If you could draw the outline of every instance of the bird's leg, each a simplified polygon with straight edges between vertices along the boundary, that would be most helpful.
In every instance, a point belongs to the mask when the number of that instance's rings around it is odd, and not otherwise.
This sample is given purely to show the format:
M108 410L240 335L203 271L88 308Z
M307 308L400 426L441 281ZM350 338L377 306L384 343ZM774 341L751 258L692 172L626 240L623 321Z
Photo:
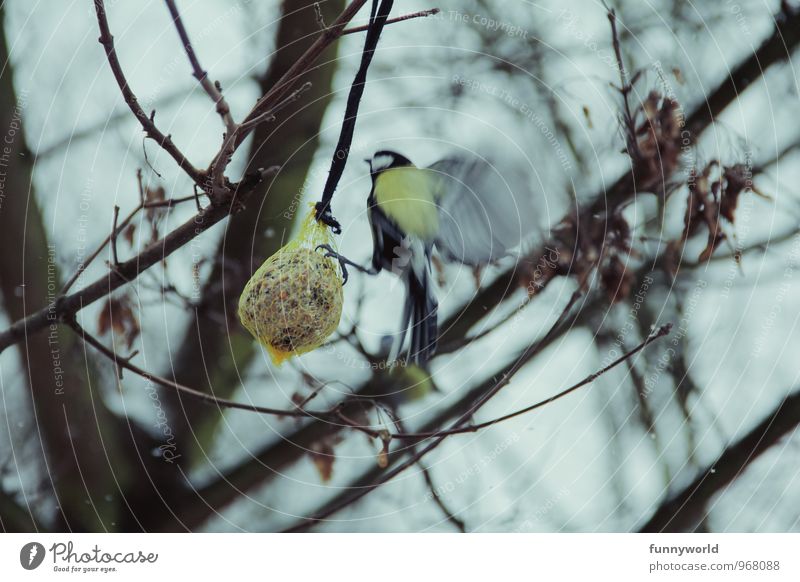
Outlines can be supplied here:
M347 283L349 277L346 265L351 266L359 271L369 275L375 275L379 272L373 268L366 268L337 253L329 244L322 244L317 246L315 250L317 250L321 248L326 250L325 256L333 258L339 262L343 278L343 285Z

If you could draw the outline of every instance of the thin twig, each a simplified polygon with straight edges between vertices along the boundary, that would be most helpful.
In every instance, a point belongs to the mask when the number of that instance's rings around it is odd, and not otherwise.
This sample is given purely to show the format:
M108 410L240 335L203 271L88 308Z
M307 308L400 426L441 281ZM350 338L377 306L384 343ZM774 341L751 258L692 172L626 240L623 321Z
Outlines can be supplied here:
M165 0L193 71L193 75L207 94L216 105L216 110L223 122L226 130L222 146L215 162L212 166L210 174L210 182L213 195L217 197L228 193L224 173L228 160L233 154L233 143L238 127L232 116L229 106L222 93L219 82L212 82L206 71L201 65L194 49L174 0ZM219 160L227 160L220 164Z
M148 202L143 205L144 209L153 208L171 208L181 203L198 200L198 193L177 198L170 198L158 201ZM198 210L202 210L202 207L198 206Z
M314 4L315 16L316 20L319 25L321 30L323 30L327 27L325 23L324 17L319 2L315 2Z
M552 403L593 382L598 378L644 349L653 342L668 334L671 329L671 324L662 326L637 346L624 354L605 367L587 376L575 384L553 396L511 413L480 423L450 430L418 433L407 433L397 437L409 439L416 438L420 439L475 432L531 412Z
M434 8L404 15L386 20L385 24L387 25L404 21L416 18L422 18L438 14L441 10L438 8ZM369 27L367 24L345 29L342 33L342 35L346 35L366 31Z
M147 136L154 140L161 148L165 150L195 183L202 187L204 179L203 173L192 165L174 143L169 135L164 135L156 126L151 117L147 115L141 107L125 76L118 58L107 18L104 0L94 0L98 24L100 31L99 41L103 46L111 69L125 101L143 128Z
M208 402L223 408L245 410L270 415L296 417L332 418L335 413L333 410L320 412L307 411L298 408L293 410L278 409L242 403L216 397L210 394L188 387L151 373L137 366L130 361L130 357L122 357L110 349L79 325L74 318L66 318L64 322L75 331L84 343L90 345L110 360L117 366L128 370L147 380L151 381L164 387L175 390L190 397Z
M176 251L201 234L233 213L242 209L243 205L213 204L204 209L160 239L152 243L134 257L120 264L118 268L99 278L89 285L70 295L59 295L54 306L47 306L22 318L0 333L0 353L8 347L24 340L30 334L44 329L53 323L53 318L63 320L138 277L142 273ZM269 176L275 174L280 168L275 166L270 168L250 173L238 184L235 193L237 200L244 201L251 195L256 186Z
M392 439L401 440L422 440L460 434L473 433L528 413L552 403L595 381L595 380L620 364L628 360L653 342L668 334L672 326L668 324L661 327L634 348L625 353L602 369L596 371L564 390L554 395L529 406L496 418L476 424L472 424L451 429L422 432L399 432L390 434ZM358 425L354 420L344 417L340 412L338 416L348 427L364 432L370 436L377 437L380 432L368 427ZM503 373L504 378L510 378L510 373ZM473 409L469 416L475 414Z
M73 274L67 281L59 292L59 296L64 296L80 277L80 276L96 258L111 240L118 236L122 231L142 209L161 207L166 207L170 208L176 205L196 198L196 195L174 199L172 198L161 201L149 202L145 202L145 196L141 178L141 170L137 170L137 179L139 187L140 203L117 226L115 217L115 226L111 233L103 239L96 249L81 263ZM119 264L115 254L115 265ZM198 210L202 210L198 202Z
M354 0L340 15L330 28L326 28L312 45L284 74L266 94L262 96L240 124L232 131L227 131L221 149L211 162L208 171L217 187L224 186L224 172L238 148L259 123L270 120L276 111L296 99L300 95L289 95L287 102L284 98L298 80L330 45L340 37L345 25L351 20L367 0Z
M353 0L330 27L325 29L307 51L291 66L265 95L261 97L242 123L246 123L270 110L291 90L293 86L302 75L328 47L340 37L345 26L358 12L366 2L366 0ZM252 128L247 131L239 131L236 136L235 147L239 146L246 138Z
M165 0L182 43L192 68L194 76L211 99L215 103L217 112L220 116L228 132L232 134L236 128L236 124L233 118L228 104L223 95L218 81L212 82L208 76L207 72L201 65L194 49L174 0Z
M637 347L602 369L588 376L569 388L547 399L510 414L477 425L464 427L477 409L482 405L503 386L509 383L511 378L519 369L522 363L529 361L525 353L510 368L485 396L469 409L453 424L453 428L429 433L405 433L395 438L434 438L433 442L411 455L409 459L394 469L382 475L381 478L355 491L347 498L304 520L286 531L298 531L304 529L310 524L321 521L346 506L351 504L392 479L408 468L416 464L426 455L438 446L448 436L478 430L526 413L551 403L594 381L595 379L634 355L656 340L668 334L672 326L669 324L662 326Z
M420 460L417 464L421 472L432 499L439 508L446 520L453 524L461 533L466 533L466 525L464 521L456 516L450 509L442 498L434 482L430 469ZM394 418L394 422L401 432L406 432L401 418ZM385 441L384 446L388 448L388 441ZM411 452L416 452L412 445Z
M194 197L196 204L196 208L197 212L201 212L202 208L200 200L200 195L201 191L195 184L193 188L194 192L193 197Z
M257 126L264 122L275 120L275 114L297 100L305 92L309 90L312 86L312 82L305 82L302 86L291 93L274 107L251 120L240 125L240 131L251 131Z
M112 231L85 260L81 263L73 274L64 285L58 295L63 297L75 283L86 269L102 251L114 236L122 229L126 227L129 223L141 209L141 206L137 206L119 225L117 231ZM2 351L1 346L0 351Z
M556 321L544 336L534 344L525 349L521 355L501 374L501 378L495 382L480 398L468 406L467 410L460 415L450 430L457 429L467 423L476 411L501 390L503 386L509 383L514 374L545 346L554 332L565 318L579 297L577 290L572 296ZM298 524L286 531L298 531L329 516L366 495L421 459L440 444L449 435L443 435L436 438L421 450L413 454L409 460L393 470L383 474L381 478L358 490L339 502L331 504L321 511L310 517L305 518Z
M625 126L625 135L628 154L636 161L640 159L640 155L636 138L636 132L635 123L629 101L629 94L634 89L628 78L627 70L625 66L621 50L621 46L616 25L617 21L615 10L606 6L608 19L611 27L612 42L617 62L621 85L620 92L623 98L623 105L624 109L623 114Z
M451 523L462 533L466 533L466 525L463 520L457 517L447 506L439 494L436 488L429 470L421 461L418 465L421 471L426 484L433 500L445 516L445 519Z
M137 168L136 176L137 180L137 184L139 197L141 207L145 207L144 206L146 202L145 188L144 190L142 170L141 168Z
M117 237L119 232L118 223L119 214L120 208L116 205L114 206L113 223L111 237L112 256L115 267L119 265L118 255L117 248Z

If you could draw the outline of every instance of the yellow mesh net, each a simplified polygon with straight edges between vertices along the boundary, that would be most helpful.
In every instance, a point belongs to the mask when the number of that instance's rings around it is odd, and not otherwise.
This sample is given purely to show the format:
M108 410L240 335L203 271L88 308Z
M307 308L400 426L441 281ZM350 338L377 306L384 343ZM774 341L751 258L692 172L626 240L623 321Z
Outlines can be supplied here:
M338 261L324 256L324 250L314 250L321 244L333 245L333 239L327 226L316 221L313 206L304 220L296 237L264 262L246 284L239 301L238 312L241 323L267 350L274 364L278 365L295 355L299 355L317 349L338 326L341 316L343 300L342 278Z

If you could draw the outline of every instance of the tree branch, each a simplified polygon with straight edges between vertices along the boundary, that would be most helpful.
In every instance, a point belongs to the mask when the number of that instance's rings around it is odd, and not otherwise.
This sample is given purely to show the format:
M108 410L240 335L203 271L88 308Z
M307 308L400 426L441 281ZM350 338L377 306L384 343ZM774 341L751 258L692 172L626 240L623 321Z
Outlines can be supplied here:
M309 411L299 408L293 410L285 409L278 409L242 403L216 397L211 394L202 392L148 372L132 363L130 357L123 357L105 346L92 335L87 332L72 318L66 318L65 323L74 330L83 342L93 347L120 368L126 369L165 388L171 389L194 398L223 408L243 410L270 415L292 417L310 417L330 422L337 418L336 409L332 410L319 412Z
M387 25L405 21L410 19L423 18L438 14L440 11L439 7L402 15L394 18L387 19L384 25ZM346 29L342 32L342 36L368 30L369 25L362 25Z
M787 60L800 41L800 7L793 7L787 2L783 2L781 11L774 17L776 27L756 51L740 64L718 84L714 91L706 96L702 105L698 106L686 120L686 129L695 138L733 101L739 97L745 90L762 77L767 68L778 62Z
M165 0L182 43L193 71L193 75L197 80L216 106L218 115L219 114L227 130L231 132L235 131L236 125L231 114L230 108L221 91L217 82L212 82L209 78L206 70L202 68L184 25L181 17L174 0Z
M456 420L452 428L431 433L419 433L423 438L434 437L433 441L420 450L411 455L409 459L398 466L382 475L379 479L348 494L346 498L307 518L287 531L300 531L326 518L358 500L392 479L408 468L416 464L426 455L441 444L447 436L478 430L526 413L553 402L592 382L601 375L634 355L653 342L669 333L672 325L668 324L658 329L641 344L606 367L594 373L567 389L552 397L513 413L470 427L463 426L471 419L475 412L503 387L508 384L519 369L530 360L536 350L533 346L524 352L516 361L500 374L501 379L479 400Z
M241 124L244 125L266 112L279 103L284 95L288 93L304 71L308 70L321 54L336 40L340 37L347 23L353 18L366 2L366 0L353 0L330 27L325 29L312 45L284 74L266 94L259 99L251 111L245 118ZM250 132L240 130L235 137L235 147L239 146Z
M216 106L216 111L220 116L226 129L223 139L223 144L210 172L209 181L214 196L222 196L227 192L224 173L229 157L233 155L232 145L234 136L239 127L233 119L229 106L222 93L221 88L218 82L212 82L201 65L189 38L188 34L174 0L165 0L167 6L193 71L193 75ZM227 160L221 164L220 160Z
M219 200L133 258L120 264L118 268L81 291L65 297L60 297L51 316L60 321L67 315L73 315L84 306L90 304L136 278L143 271L164 258L233 212L240 210L244 201L267 174L260 172L245 177L235 188L236 205L231 204L232 200ZM204 175L194 168L172 142L170 136L164 136L149 117L145 115L128 84L118 60L109 28L103 0L95 0L97 18L101 33L100 42L104 46L109 63L126 102L142 125L146 133L164 148L201 189L208 191L208 186L204 182ZM262 98L245 121L249 121L267 108L276 104L300 74L334 41L339 37L344 27L366 0L355 0L340 16L331 28L326 30L282 79L275 88ZM48 318L49 309L45 308L16 322L8 329L0 334L0 353L9 346L22 340L26 333L33 333L43 329L52 322Z
M592 383L598 378L644 349L653 342L668 334L671 329L671 323L662 326L649 336L642 342L603 368L593 373L566 389L546 399L508 414L476 424L448 430L425 432L391 434L392 438L399 439L422 439L435 438L459 434L472 433L495 425L528 413L545 406L566 396L587 385Z
M755 82L770 66L789 59L793 50L800 44L800 8L788 9L776 15L776 27L754 53L737 65L726 78L721 81L705 102L697 106L687 117L685 128L693 140L697 139L723 110L740 96L741 92ZM499 306L508 294L518 289L517 279L523 274L518 264L501 274L489 285L478 292L471 301L441 324L442 334L439 339L442 344L464 337L472 326ZM594 221L603 221L619 206L638 195L663 187L663 179L647 184L637 177L634 169L622 176L607 189L594 195L566 217L578 216L576 222L589 225ZM546 258L550 249L556 247L560 241L552 236L528 257L529 264L535 265ZM570 261L562 270L568 274L573 265Z
M145 248L141 253L122 263L116 268L86 287L72 294L59 297L52 308L46 307L14 323L5 331L0 334L0 353L6 348L24 339L26 335L43 330L55 320L63 320L67 316L73 315L86 306L109 294L118 288L136 279L144 271L159 262L232 213L240 211L242 207L238 205L212 204L159 240ZM242 188L234 194L236 200L243 203L249 196L257 185L267 176L276 173L279 168L271 168L254 175L247 176L237 187Z
M192 165L174 143L169 135L164 135L155 124L152 116L148 116L141 107L136 96L127 81L118 58L108 23L104 0L94 0L98 24L100 29L99 42L103 45L110 67L125 100L130 109L141 125L147 135L166 151L193 181L197 185L205 189L203 173Z
M685 488L662 503L647 522L640 528L640 532L678 532L693 531L707 516L709 503L713 496L722 491L746 470L749 465L786 435L794 432L800 422L800 389L785 398L769 415L738 441L728 446L711 465L707 467Z

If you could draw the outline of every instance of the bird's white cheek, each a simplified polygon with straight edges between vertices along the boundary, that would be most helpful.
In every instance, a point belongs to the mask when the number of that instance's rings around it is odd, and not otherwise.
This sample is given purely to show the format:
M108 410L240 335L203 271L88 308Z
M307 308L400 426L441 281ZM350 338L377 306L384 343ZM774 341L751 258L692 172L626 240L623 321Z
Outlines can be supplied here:
M384 170L390 167L394 159L390 156L382 155L373 158L371 164L371 168L372 172Z

